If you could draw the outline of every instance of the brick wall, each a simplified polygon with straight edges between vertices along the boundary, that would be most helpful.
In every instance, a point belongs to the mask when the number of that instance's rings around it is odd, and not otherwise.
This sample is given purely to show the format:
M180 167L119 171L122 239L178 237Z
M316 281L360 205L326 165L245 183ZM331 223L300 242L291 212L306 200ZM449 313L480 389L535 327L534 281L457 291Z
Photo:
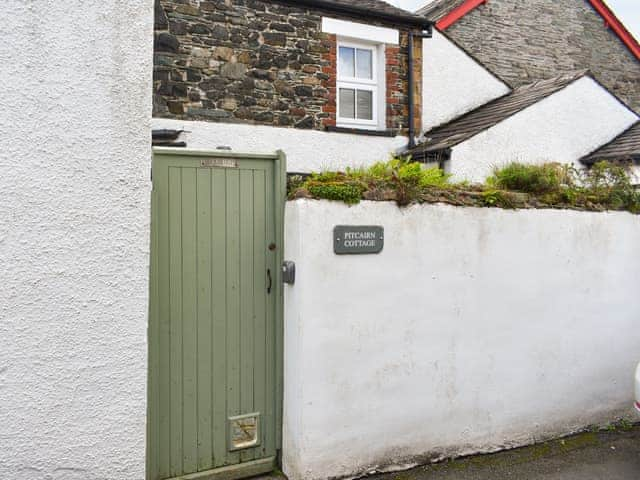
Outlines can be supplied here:
M336 126L337 106L337 89L336 85L337 73L337 35L328 35L329 50L323 56L324 65L321 71L327 76L323 83L323 87L328 91L328 102L324 104L322 110L326 117L322 121L322 126L327 127Z
M385 50L386 72L386 92L387 118L393 118L395 115L401 117L408 114L408 100L405 94L407 87L403 79L399 73L401 67L399 56L401 48L398 46L387 45Z
M497 75L514 86L525 84L535 79L551 77L569 71L588 68L600 82L634 109L640 112L640 62L610 29L606 28L602 18L586 0L490 0L486 4L477 8L446 30L446 34L468 51Z
M323 129L336 124L336 36L321 32L322 15L335 16L329 12L258 0L159 0L156 4L154 72L154 117L259 124L310 129ZM407 65L408 53L405 31L401 46L387 46L388 80L387 98L392 102L387 110L387 128L406 132L408 121ZM366 22L395 28L399 26L375 22ZM340 18L362 22L362 18ZM421 77L417 77L416 84L421 84Z

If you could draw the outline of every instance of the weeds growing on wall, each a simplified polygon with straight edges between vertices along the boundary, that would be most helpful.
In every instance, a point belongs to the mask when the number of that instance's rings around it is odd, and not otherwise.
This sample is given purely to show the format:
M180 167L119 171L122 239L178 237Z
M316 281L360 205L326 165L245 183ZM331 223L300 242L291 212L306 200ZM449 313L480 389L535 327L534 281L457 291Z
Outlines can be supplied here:
M453 183L451 177L438 168L424 168L421 164L394 158L387 162L379 162L368 168L348 169L344 172L325 172L313 174L306 178L292 177L289 182L289 198L312 198L334 200L354 204L362 200L395 201L402 206L414 203L445 203L464 206L478 206L508 208L564 208L586 210L624 210L640 214L640 191L632 185L626 167L603 162L598 163L588 170L579 170L571 166L552 163L538 166L513 163L499 169L483 184Z
M537 195L541 195L558 191L570 178L571 167L555 164L547 164L539 166L516 163L512 163L503 168L495 170L494 175L487 180L487 184L491 186L495 186L502 189L523 192Z

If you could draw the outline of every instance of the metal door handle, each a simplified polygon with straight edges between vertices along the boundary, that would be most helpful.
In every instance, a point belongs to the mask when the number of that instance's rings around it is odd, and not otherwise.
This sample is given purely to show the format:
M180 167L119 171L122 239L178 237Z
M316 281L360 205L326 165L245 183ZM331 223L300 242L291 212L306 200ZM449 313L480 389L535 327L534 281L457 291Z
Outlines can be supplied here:
M267 293L269 294L271 293L272 285L272 279L271 270L269 269L268 268L267 273L268 282Z

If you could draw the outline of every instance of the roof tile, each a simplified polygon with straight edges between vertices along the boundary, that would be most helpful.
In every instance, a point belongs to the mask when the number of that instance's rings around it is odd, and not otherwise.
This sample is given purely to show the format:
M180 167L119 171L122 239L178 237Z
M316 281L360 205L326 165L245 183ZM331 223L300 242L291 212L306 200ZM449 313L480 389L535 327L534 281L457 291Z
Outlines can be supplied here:
M313 2L318 6L323 6L328 9L344 7L356 10L361 13L363 17L367 17L367 14L372 17L393 17L397 22L420 26L430 24L424 16L413 13L395 6L383 0L322 0ZM298 3L302 5L312 3L308 0L279 0L287 3L294 4Z
M385 1L379 0L325 0L325 4L333 3L337 5L343 5L364 8L362 9L367 9L381 13L392 15L415 15L408 11L397 7Z
M599 161L606 160L615 162L630 161L634 161L640 164L640 119L627 130L610 142L587 156L581 159L581 162L586 165L592 165Z
M447 15L456 8L463 4L467 0L434 0L417 11L416 14L421 15L434 22L438 21Z

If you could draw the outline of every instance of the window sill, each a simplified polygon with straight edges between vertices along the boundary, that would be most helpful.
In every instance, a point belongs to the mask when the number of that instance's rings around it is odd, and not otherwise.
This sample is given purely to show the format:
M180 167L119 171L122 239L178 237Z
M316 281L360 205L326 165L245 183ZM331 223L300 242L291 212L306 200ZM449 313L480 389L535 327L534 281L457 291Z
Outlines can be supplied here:
M347 127L331 126L327 126L325 131L336 133L344 133L362 135L366 136L389 137L395 137L397 134L397 132L393 130L373 130L358 128Z

